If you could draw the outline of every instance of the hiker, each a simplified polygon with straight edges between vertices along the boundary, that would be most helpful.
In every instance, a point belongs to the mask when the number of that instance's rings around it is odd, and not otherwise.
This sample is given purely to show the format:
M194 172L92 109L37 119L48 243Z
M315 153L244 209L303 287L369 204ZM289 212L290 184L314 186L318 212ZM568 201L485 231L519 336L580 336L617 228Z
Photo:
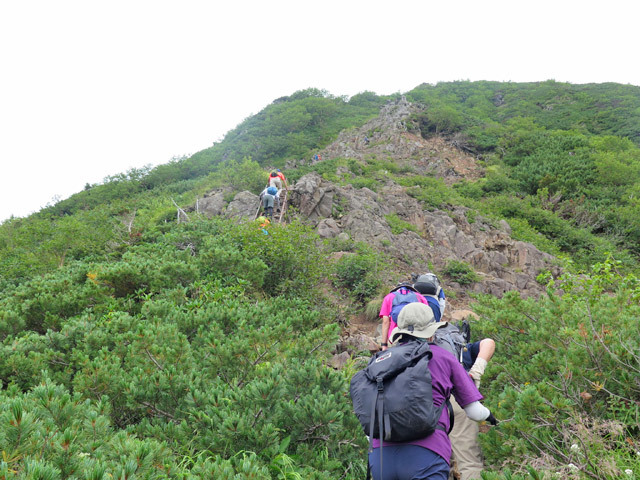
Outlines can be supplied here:
M277 188L278 191L282 190L283 186L283 183L281 178L278 174L278 172L274 170L270 173L268 186Z
M455 420L454 427L449 435L458 469L461 475L461 480L479 480L484 467L482 452L478 441L479 429L477 423L469 420L457 402L451 401ZM493 339L486 338L477 342L468 343L463 355L463 366L473 380L476 387L480 388L480 380L488 363L495 352L495 343Z
M463 410L453 399L452 404L455 420L453 430L449 435L452 445L453 451L462 480L481 479L480 475L483 469L482 453L478 441L478 424L468 419ZM436 335L436 344L442 346L455 355L473 380L478 389L480 385L480 381L485 369L495 350L495 342L489 337L476 342L470 343L468 338L456 341L446 339L446 332L453 331L460 331L454 326L439 329ZM434 313L436 320L445 312L446 302L444 291L436 275L431 273L426 273L415 278L414 288L425 296ZM452 344L450 348L444 345L446 341Z
M261 192L260 197L262 204L264 214L268 219L272 219L274 208L274 203L278 209L279 205L278 191L276 187L269 186Z
M264 234L267 235L269 234L267 228L270 224L271 223L269 219L264 216L259 216L256 220L256 221Z
M280 206L280 190L277 189L277 187L271 186L267 186L260 195L260 199L261 198L266 194L271 195L274 197L274 204L275 210L279 210Z
M446 296L438 278L434 273L426 273L413 278L414 280L413 287L425 297L433 310L436 321L440 321L444 313L446 306Z
M278 176L281 180L283 184L285 189L288 190L288 183L285 176L284 175L280 169L277 169L276 171Z
M415 290L413 286L407 282L401 282L384 297L379 315L382 319L381 340L381 346L383 351L388 348L388 341L391 333L396 327L397 316L404 304L415 301L429 305L428 301L425 297ZM401 297L405 300L399 303ZM394 307L396 310L394 313Z
M375 438L371 440L373 449L369 454L369 463L374 480L389 479L430 479L447 480L449 473L449 463L451 455L451 443L447 435L450 425L450 415L445 406L440 412L437 429L428 436L401 443L384 442L380 449L380 440ZM428 369L431 375L431 383L434 407L441 407L446 404L452 393L468 418L476 422L485 420L496 426L497 421L490 411L480 403L483 398L471 378L453 355L437 345L429 345L432 355L428 363ZM431 342L438 327L444 326L445 322L436 322L432 309L420 302L414 302L405 306L398 315L398 328L392 333L391 342L395 344L403 344L414 340ZM393 346L387 352L393 352Z
M365 135L364 140L365 145L368 145L370 141L367 135L366 137Z

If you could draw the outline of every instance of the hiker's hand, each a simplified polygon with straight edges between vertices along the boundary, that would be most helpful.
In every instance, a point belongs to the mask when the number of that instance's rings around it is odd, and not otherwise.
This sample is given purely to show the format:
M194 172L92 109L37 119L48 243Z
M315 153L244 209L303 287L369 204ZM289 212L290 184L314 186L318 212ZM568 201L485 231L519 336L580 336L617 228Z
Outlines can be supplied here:
M381 350L384 351L386 351L388 348L388 346L381 346Z
M493 426L495 426L499 423L498 421L492 413L490 411L490 413L486 420L485 420Z

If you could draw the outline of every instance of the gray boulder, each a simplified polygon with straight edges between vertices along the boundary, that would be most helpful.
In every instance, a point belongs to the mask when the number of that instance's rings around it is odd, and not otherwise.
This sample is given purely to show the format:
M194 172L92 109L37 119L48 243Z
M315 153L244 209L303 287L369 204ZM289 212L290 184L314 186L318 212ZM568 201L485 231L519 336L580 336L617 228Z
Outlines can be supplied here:
M225 207L224 194L223 192L215 192L198 200L196 206L196 210L210 218L221 215L223 212Z
M333 238L337 236L341 233L340 228L335 220L331 218L327 218L320 221L317 228L318 233L321 238Z
M258 196L247 191L239 192L229 204L223 214L228 218L253 219L259 206L259 198Z

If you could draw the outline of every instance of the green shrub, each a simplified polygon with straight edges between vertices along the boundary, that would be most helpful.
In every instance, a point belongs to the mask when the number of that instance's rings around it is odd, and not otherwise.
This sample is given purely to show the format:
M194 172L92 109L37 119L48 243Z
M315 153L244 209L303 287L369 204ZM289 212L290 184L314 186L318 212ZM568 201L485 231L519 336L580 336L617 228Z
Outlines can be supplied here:
M483 379L483 393L488 400L488 405L502 423L482 437L483 450L492 464L517 468L535 462L549 472L561 471L565 475L571 474L566 464L574 463L574 474L584 478L622 479L626 468L636 469L640 463L637 452L640 387L637 381L640 347L637 341L637 319L640 314L640 281L633 275L618 275L619 263L610 259L594 266L589 275L566 275L549 283L547 294L539 298L523 299L515 292L508 292L502 300L484 295L474 309L482 318L473 328L478 335L494 338L498 347Z
M432 210L436 208L441 208L447 204L457 205L462 204L462 200L457 191L446 185L442 179L437 179L432 177L420 176L406 177L397 179L401 185L408 187L407 193L418 200L424 202L427 207Z
M409 222L402 220L396 213L392 214L385 215L385 218L391 229L392 234L397 235L406 231L418 232L417 227Z
M361 303L365 301L378 293L382 283L380 276L384 266L384 262L379 253L375 252L369 247L363 244L358 244L357 252L342 256L336 265L334 284L340 288L346 289L349 295Z
M379 318L379 313L381 309L383 298L377 297L367 302L364 313L366 319L372 322L378 321L380 317Z
M476 282L480 280L480 278L470 265L462 261L449 260L442 272L445 275L452 281L460 284L461 285L468 285Z

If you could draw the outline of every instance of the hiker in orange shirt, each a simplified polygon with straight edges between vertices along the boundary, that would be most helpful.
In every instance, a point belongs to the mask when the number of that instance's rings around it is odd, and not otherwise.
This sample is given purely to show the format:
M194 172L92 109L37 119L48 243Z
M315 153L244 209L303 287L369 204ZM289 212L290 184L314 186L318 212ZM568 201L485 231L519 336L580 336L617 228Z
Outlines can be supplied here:
M284 186L284 188L288 190L288 183L284 175L280 169L277 169L276 171L277 175L281 180Z

